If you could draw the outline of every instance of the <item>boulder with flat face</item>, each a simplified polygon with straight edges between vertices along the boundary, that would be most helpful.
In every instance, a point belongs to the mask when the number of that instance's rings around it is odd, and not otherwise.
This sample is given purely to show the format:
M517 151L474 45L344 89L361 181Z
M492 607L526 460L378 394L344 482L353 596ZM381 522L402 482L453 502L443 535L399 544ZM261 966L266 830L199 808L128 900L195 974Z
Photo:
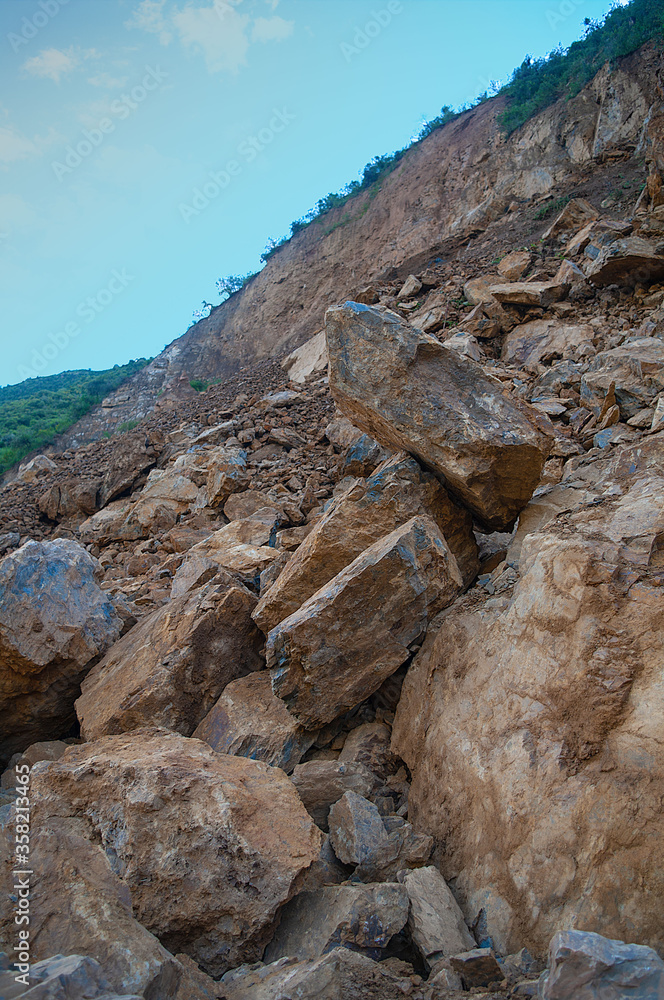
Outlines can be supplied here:
M254 614L255 621L266 634L282 620L298 610L303 603L372 544L417 514L429 515L437 523L456 559L465 584L470 582L478 570L477 546L472 530L472 520L468 512L453 502L436 478L423 470L415 459L401 452L385 462L366 480L357 480L334 500L265 596L261 598Z
M373 544L300 607L297 612L284 620L269 633L266 648L267 665L271 669L273 690L305 728L316 729L331 721L370 696L409 657L409 648L423 637L430 617L453 601L464 585L455 560L434 520L419 515Z
M227 587L211 584L171 601L148 615L119 641L85 678L76 708L84 737L90 740L151 725L163 726L189 737L211 708L229 682L263 666L259 653L263 638L250 618L256 598L242 586L232 583Z
M281 770L247 758L218 754L202 742L157 729L110 737L69 749L60 761L37 765L32 774L31 791L34 860L39 869L33 884L31 926L38 959L59 951L83 949L108 971L110 949L116 962L140 973L144 954L166 955L182 952L195 960L208 975L218 976L234 966L259 959L274 930L278 909L295 893L298 877L320 855L321 835L303 806L289 778ZM45 846L67 838L49 858ZM122 927L114 926L123 906ZM166 988L154 996L171 996ZM13 912L5 920L13 925Z
M0 762L38 741L56 739L66 733L75 719L74 706L80 683L91 663L105 652L121 634L122 622L108 596L99 586L100 566L81 545L71 540L57 539L43 542L31 541L5 556L0 565L0 712L3 718L3 734L0 740Z
M664 989L664 962L653 949L603 937L599 934L574 930L556 933L552 940L549 951L550 966L542 982L541 997L545 1000L567 1000L568 996L580 1000L594 1000L597 996L607 1000L620 1000L627 996L636 1000L647 1000L661 996Z
M589 281L596 285L602 286L612 284L633 285L639 282L645 284L660 279L664 273L664 240L653 241L637 236L630 236L624 239L612 240L597 248L596 254L585 266L584 270ZM591 248L586 247L586 256Z
M326 323L331 391L338 405L355 424L391 448L408 450L439 476L449 490L484 523L495 531L512 526L520 510L529 500L540 479L541 470L550 447L550 439L539 427L533 410L506 395L498 381L486 376L476 363L444 348L434 336L419 332L388 310L350 302L327 311Z

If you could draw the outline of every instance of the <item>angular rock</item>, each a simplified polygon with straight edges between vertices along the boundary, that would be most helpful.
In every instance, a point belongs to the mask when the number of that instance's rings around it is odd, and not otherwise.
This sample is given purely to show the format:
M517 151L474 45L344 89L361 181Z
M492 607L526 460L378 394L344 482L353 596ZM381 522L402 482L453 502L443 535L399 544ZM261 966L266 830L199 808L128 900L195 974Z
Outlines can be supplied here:
M339 464L339 474L341 478L345 476L368 476L382 463L390 457L390 452L384 448L374 439L368 435L362 434L355 443L346 450Z
M16 478L20 482L31 483L48 476L49 473L56 472L58 468L57 464L44 454L38 454L30 460L20 465Z
M207 483L207 492L209 503L214 506L222 506L231 494L244 490L248 484L248 475L246 465L246 452L239 448L221 448L210 462Z
M13 970L0 974L0 996L5 1000L22 997L26 1000L87 1000L92 997L101 1000L111 1000L119 995L109 993L112 988L99 963L90 957L79 955L57 955L30 966L29 978L30 988L26 989L23 983L15 981L17 973ZM135 994L129 1000L143 1000Z
M584 270L589 281L596 285L648 283L660 279L664 274L664 241L650 241L637 236L632 236L627 238L613 241L601 248L593 260L586 264Z
M387 842L388 836L384 823L376 806L365 798L352 791L348 791L331 807L328 819L330 842L337 857L345 864L360 865L370 862Z
M467 989L485 986L503 979L503 974L492 948L474 948L473 949L451 957L450 962L452 969L460 975Z
M300 962L290 959L283 959L267 966L243 967L225 975L222 981L224 993L230 1000L284 1000L285 996L295 997L299 1000L396 1000L401 1000L412 991L412 980L392 974L384 964L373 961L366 956L343 948L335 948L328 954L314 961Z
M404 928L408 919L409 899L406 890L396 882L373 885L325 887L312 892L302 892L282 908L280 923L274 938L266 950L265 961L272 962L285 957L294 957L300 960L315 959L325 954L338 945L366 952L373 957L388 945L391 938Z
M462 912L450 890L437 868L428 866L400 875L399 880L405 887L409 897L410 905L408 925L412 940L429 967L437 966L441 958L448 958L461 952L475 948L476 943L465 922Z
M583 227L572 239L566 247L566 253L570 256L576 256L582 252L599 237L606 238L609 233L612 240L630 234L633 228L632 224L628 222L617 222L610 220L595 220Z
M546 307L565 298L569 290L569 285L553 281L543 282L515 282L491 285L490 290L493 297L500 303L513 305Z
M574 231L599 217L599 212L584 198L574 198L569 200L555 219L542 235L540 240L545 241L557 236L562 233Z
M291 381L295 383L305 383L308 377L315 373L324 371L327 366L327 356L324 330L321 331L290 354L280 363L286 371Z
M154 465L157 457L154 447L147 441L145 434L137 432L123 435L121 441L113 452L112 460L101 484L99 491L99 505L104 508L108 503L129 490L139 477L143 473Z
M329 310L326 317L331 393L353 422L389 447L410 451L441 477L449 488L489 527L496 530L511 526L537 484L550 446L548 437L538 429L533 411L507 398L498 382L488 378L476 364L444 348L433 336L417 332L389 311L349 303Z
M319 761L315 760L296 766L293 772L292 780L305 807L321 830L328 831L328 819L330 807L349 790L366 797L372 794L377 784L376 776L361 762Z
M648 874L664 865L664 824L659 804L664 775L664 697L661 684L664 649L661 625L661 512L664 505L664 480L661 476L662 448L652 438L609 459L585 502L524 539L515 589L482 605L464 597L442 616L408 671L395 720L392 745L413 773L408 807L411 821L446 845L439 858L442 876L455 879L455 891L469 926L483 910L486 932L502 954L526 945L536 956L544 954L553 934L574 922L612 937L633 937L659 949L663 946L660 887ZM577 468L575 477L596 475L597 462ZM627 836L624 817L631 816Z
M416 517L369 547L356 559L269 633L266 646L267 665L271 669L273 689L304 727L312 730L330 722L371 695L409 657L409 647L423 637L430 617L453 601L464 585L455 560L436 524L428 517Z
M85 740L127 732L147 725L158 725L189 736L206 715L228 683L264 666L259 654L263 639L250 617L256 598L239 584L221 588L212 584L175 599L148 615L119 641L85 678L76 707Z
M568 930L556 934L552 940L549 951L549 969L542 980L541 993L543 1000L567 1000L570 996L577 1000L593 1000L597 997L608 1000L620 1000L628 996L637 1000L649 1000L660 997L664 989L664 962L653 949L635 944L626 944L621 941L608 939L596 933Z
M475 306L488 302L496 302L490 289L492 285L498 283L498 275L484 275L484 276L468 280L463 287L463 294L468 303Z
M273 694L268 671L257 671L228 684L218 700L194 731L193 736L209 744L215 752L248 757L282 769L290 773L313 743L316 734L304 730L288 712L283 702Z
M525 273L528 269L532 261L532 254L528 251L516 251L508 252L500 261L497 268L500 275L508 281L518 281Z
M467 357L478 362L484 357L483 353L476 338L470 334L458 331L443 341L443 346L449 350L454 350L462 356Z
M253 617L266 634L281 621L298 610L302 604L356 558L369 546L417 514L428 514L436 521L456 559L466 586L475 577L479 566L470 515L451 500L444 489L432 475L423 471L415 460L401 452L384 463L365 481L356 481L333 501L267 595L261 599Z
M37 765L32 775L35 857L43 858L39 838L53 836L53 831L75 823L82 851L92 852L106 866L107 876L141 924L173 952L189 954L209 975L217 976L245 961L256 961L272 935L278 910L294 893L298 876L319 856L321 836L302 805L289 778L281 770L244 758L217 754L204 743L159 730L143 730L70 749L61 761ZM97 919L103 923L106 890L99 892L98 902L63 920L67 900L74 906L78 891L75 878L63 866L38 881L41 904L34 900L34 930L42 948L52 945L56 923L61 935L75 934L78 926ZM85 949L109 972L103 956L108 945L101 928L94 948ZM54 929L49 941L42 928L48 919ZM73 879L63 898L55 891ZM140 956L138 949L126 960L136 963ZM75 862L83 870L83 854Z
M664 390L664 344L656 338L649 337L626 341L618 347L600 353L590 362L587 372L583 375L581 387L581 402L599 415L606 396L612 386L622 419L628 419L636 415L640 410L653 404L658 394Z
M74 702L89 664L104 653L121 634L122 622L108 596L100 588L98 581L101 575L99 564L76 542L63 539L28 543L5 556L0 565L0 708L5 726L0 742L0 762L40 740L56 739L68 730L75 718Z
M527 367L534 366L539 362L547 363L557 358L563 358L574 354L575 348L585 343L591 343L596 333L595 328L587 324L568 324L555 320L535 320L515 327L504 339L501 356L503 360Z
M397 294L397 298L402 299L406 299L416 295L420 292L423 286L421 281L416 276L411 274L407 279Z
M363 724L350 732L347 737L339 757L339 763L361 763L370 769L380 780L384 780L391 774L396 773L401 763L397 757L392 753L390 745L391 737L391 730L386 724L376 722Z

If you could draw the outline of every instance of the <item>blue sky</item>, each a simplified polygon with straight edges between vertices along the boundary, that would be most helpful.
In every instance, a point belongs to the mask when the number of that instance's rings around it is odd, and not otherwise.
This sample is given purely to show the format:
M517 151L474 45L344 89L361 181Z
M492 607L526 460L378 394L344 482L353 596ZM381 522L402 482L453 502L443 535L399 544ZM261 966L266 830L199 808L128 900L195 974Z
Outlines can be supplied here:
M75 368L103 368L155 353L185 331L200 301L218 302L214 281L221 276L256 270L268 237L278 238L322 196L343 186L375 155L401 148L445 104L458 106L472 100L494 80L504 82L526 54L541 55L580 36L584 17L598 18L608 10L609 0L0 0L0 270L1 324L0 385Z

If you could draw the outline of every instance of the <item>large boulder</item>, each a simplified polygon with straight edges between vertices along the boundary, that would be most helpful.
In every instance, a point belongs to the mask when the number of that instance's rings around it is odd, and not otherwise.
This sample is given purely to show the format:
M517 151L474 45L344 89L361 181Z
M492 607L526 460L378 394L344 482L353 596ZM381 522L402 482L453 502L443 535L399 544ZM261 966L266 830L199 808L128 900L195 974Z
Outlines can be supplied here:
M631 236L624 239L614 240L599 248L597 254L585 265L585 274L593 284L601 286L612 284L626 285L652 282L664 276L664 240L650 241L638 236Z
M250 618L257 599L241 585L220 586L211 584L176 599L149 614L117 643L85 678L76 707L83 736L88 740L129 731L148 725L159 725L189 737L212 707L228 683L264 665L259 653L263 637Z
M121 634L122 621L109 598L100 588L101 567L81 546L72 540L58 539L53 541L29 542L5 556L0 565L0 709L4 722L0 745L0 762L37 741L55 739L66 733L75 720L74 705L81 681L92 662L103 654Z
M246 758L217 754L202 742L154 729L109 738L70 749L59 761L35 766L32 777L33 836L31 857L37 865L31 911L32 938L39 951L35 960L65 949L62 945L75 937L78 949L85 933L86 949L108 972L107 949L116 948L119 931L109 925L119 902L108 904L109 895L124 904L127 920L140 929L136 942L125 940L124 963L140 965L142 938L155 936L170 952L188 954L210 975L217 976L242 962L258 960L274 929L278 909L296 892L298 876L320 855L321 836L300 801L290 779L280 770ZM95 858L97 892L81 899L78 882L88 880L88 858ZM49 859L44 846L65 833L71 841Z
M434 520L419 515L373 544L291 615L270 631L266 645L267 666L272 670L273 691L286 702L288 710L307 728L318 729L369 697L408 658L410 648L424 637L430 617L453 601L464 585L455 560Z
M504 394L501 383L485 375L479 365L444 348L434 336L419 332L390 311L350 302L327 311L326 325L332 395L353 423L392 448L410 451L441 477L446 486L485 524L496 531L511 526L537 486L551 440L539 429L534 411Z
M269 672L259 671L233 681L226 686L220 697L194 731L193 736L206 742L217 752L249 757L283 769L289 774L314 742L315 734L304 729L288 712L282 700L276 697L272 690Z
M581 401L598 415L608 394L613 389L622 420L626 420L635 416L642 409L653 405L657 397L664 389L664 345L658 338L648 337L628 340L616 348L601 352L592 360L582 378L581 389Z
M411 938L429 968L435 967L441 960L474 948L476 943L465 922L461 911L451 891L438 870L432 865L399 874L399 879L407 890L410 904L408 926Z
M513 590L482 604L473 592L441 617L407 674L394 725L393 746L413 772L408 816L445 846L437 858L443 875L455 879L455 891L470 926L484 910L483 924L498 950L506 954L524 945L542 957L553 934L575 923L615 938L629 937L661 949L664 941L660 907L664 891L664 824L660 804L664 788L664 641L661 625L661 512L664 501L664 479L650 471L633 473L634 466L650 461L630 448L629 473L622 495L619 481L599 493L601 504L583 505L524 538L519 564L521 576ZM615 457L613 475L619 480L620 455Z
M95 960L87 956L71 954L69 955L57 955L33 964L25 963L29 968L29 973L18 973L14 969L0 974L0 996L5 1000L14 1000L19 997L29 1000L91 1000L119 1000L119 995L115 993L100 964ZM135 993L133 996L125 995L125 1000L143 1000Z
M664 962L653 949L635 944L626 944L621 941L607 939L598 934L574 930L555 934L549 949L549 969L542 979L541 1000L567 1000L570 996L577 1000L623 1000L626 996L638 1000L654 1000L664 995Z
M344 762L333 760L312 760L296 766L293 771L292 780L305 807L316 823L322 830L327 831L330 807L348 791L352 791L366 797L373 793L378 783L377 778L363 762Z
M565 358L582 344L591 344L597 330L589 324L567 324L557 320L535 320L516 326L503 340L502 359L523 366L536 366L539 361L547 363L557 358Z
M265 633L294 612L310 597L372 544L418 514L429 515L437 523L456 559L465 584L469 584L478 571L479 563L470 514L451 501L442 485L430 474L423 471L415 459L402 452L385 462L366 480L358 480L332 501L325 514L300 546L269 591L261 598L254 614L254 619Z
M99 504L103 507L125 492L129 491L135 482L144 472L155 464L157 456L154 448L146 438L145 434L138 430L130 434L123 434L113 450L108 470L105 474L99 490Z

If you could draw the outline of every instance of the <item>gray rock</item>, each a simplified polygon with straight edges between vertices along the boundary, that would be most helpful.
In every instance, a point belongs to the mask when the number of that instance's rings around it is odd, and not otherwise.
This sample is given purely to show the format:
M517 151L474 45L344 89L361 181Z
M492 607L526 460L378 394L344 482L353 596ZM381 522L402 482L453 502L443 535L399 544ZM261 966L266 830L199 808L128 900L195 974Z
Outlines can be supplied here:
M380 814L376 805L357 793L348 790L330 809L329 818L330 841L337 856L342 863L359 865L370 863L387 843L388 834Z
M407 890L410 902L410 910L408 922L411 938L429 967L434 967L441 958L447 958L465 951L474 949L476 943L466 925L460 908L440 872L432 865L403 874L399 879Z
M363 764L358 762L320 761L313 760L296 766L293 772L292 779L305 807L318 826L324 831L328 831L328 815L331 806L350 790L366 797L372 794L377 784L376 776Z
M459 973L467 989L486 986L493 982L502 981L503 973L498 963L493 948L475 948L449 958L452 969Z
M628 997L632 1000L659 1000L664 994L664 962L652 948L605 938L597 933L570 930L556 933L551 942L549 952L549 969L540 982L540 994L543 1000L569 1000L619 1000Z
M338 945L367 952L377 958L393 936L403 929L408 919L409 900L405 888L397 883L382 883L375 885L358 885L330 886L299 894L282 909L280 923L274 938L265 951L265 959L268 963L287 956L301 959L312 959L323 955Z
M13 1000L20 997L30 1000L88 1000L88 998L98 998L113 992L100 964L94 959L88 956L76 955L57 955L30 965L29 978L29 989L15 979L19 972L13 965L7 972L0 974L0 997L4 1000Z

